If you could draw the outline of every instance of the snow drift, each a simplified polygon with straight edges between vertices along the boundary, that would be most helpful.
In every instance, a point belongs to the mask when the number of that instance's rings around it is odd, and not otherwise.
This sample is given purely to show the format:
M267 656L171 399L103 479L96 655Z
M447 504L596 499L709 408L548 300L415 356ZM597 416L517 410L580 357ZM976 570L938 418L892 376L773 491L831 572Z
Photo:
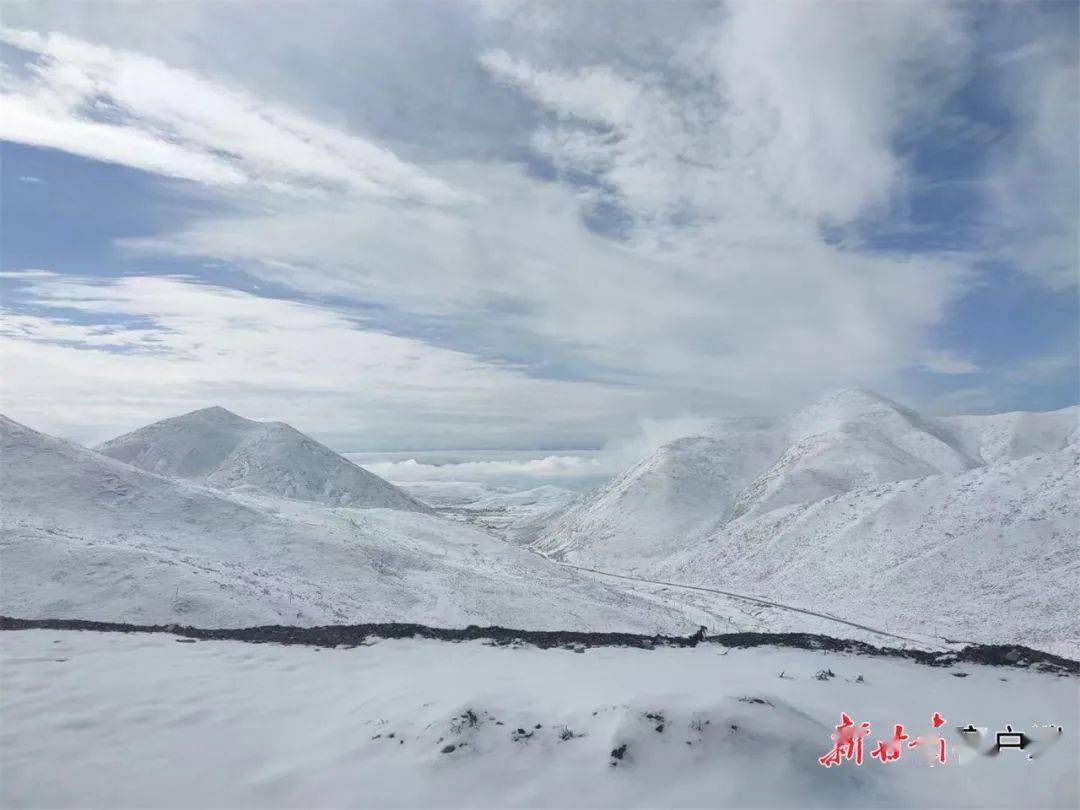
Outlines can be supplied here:
M928 667L903 660L765 647L731 651L707 644L691 649L540 649L407 639L345 649L321 649L228 641L177 642L169 636L28 630L0 633L3 725L1 804L6 807L444 807L1077 807L1076 678L978 665ZM869 756L877 739L888 739L898 722L913 736L927 734L934 710L947 719L948 764L929 767L922 750L904 749L900 760L886 766ZM841 712L873 725L863 766L820 767ZM967 723L994 731L1009 724L1040 736L1038 747L981 757L957 732ZM1064 725L1059 740L1032 723Z

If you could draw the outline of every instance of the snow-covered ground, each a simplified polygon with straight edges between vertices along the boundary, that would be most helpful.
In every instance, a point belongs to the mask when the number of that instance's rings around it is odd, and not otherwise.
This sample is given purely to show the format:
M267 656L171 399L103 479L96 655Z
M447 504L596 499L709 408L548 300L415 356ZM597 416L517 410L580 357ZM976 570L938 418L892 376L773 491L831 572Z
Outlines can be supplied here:
M1077 679L1008 668L967 665L937 669L902 660L779 648L731 649L706 644L694 648L549 650L416 640L382 641L351 649L324 649L226 641L179 643L175 636L34 630L1 633L0 803L5 807L425 807L448 806L637 807L768 806L1077 807L1078 798ZM928 735L935 710L946 719L947 763L930 767L919 749L903 749L899 762L882 764L869 753L900 722L910 736ZM826 770L817 759L828 752L841 714L872 723L861 768L850 762ZM1027 751L1004 750L994 758L969 750L956 729L967 724L987 728L984 751L1007 723L1037 740ZM1033 724L1064 726L1062 734Z
M579 500L580 494L551 484L520 491L487 491L478 497L451 501L444 495L444 505L438 512L445 517L474 525L516 545L525 545L534 541L552 518Z
M854 490L827 500L779 509L756 519L734 520L704 542L653 567L655 579L717 585L736 582L745 593L778 594L796 605L830 611L899 633L919 631L953 639L1020 643L1075 658L1080 656L1080 545L1077 501L1080 458L1074 449L1031 456L951 476L937 476Z
M855 619L898 633L925 633L975 641L1022 643L1073 656L1080 654L1080 510L1076 407L1048 414L1023 414L931 420L872 393L843 390L786 419L740 419L718 422L708 435L674 440L549 522L532 547L554 558L595 569L733 590Z
M674 441L586 498L550 482L514 488L485 468L482 480L459 480L460 469L404 482L403 492L280 423L254 423L215 408L153 425L105 446L116 459L0 419L0 614L221 627L377 622L680 634L745 630L817 632L881 644L938 647L948 638L1024 643L1076 658L1080 651L1076 412L930 420L872 394L844 391L787 420L725 419L707 435ZM311 806L1078 806L1077 679L1026 670L969 665L938 669L899 659L780 648L543 649L411 639L336 650L112 633L30 630L0 632L0 801L3 807ZM916 749L889 766L870 758L871 746L902 722L912 735L926 734L933 711L946 717L950 760L931 769ZM841 712L874 725L863 766L820 767ZM1035 738L1035 746L990 757L968 749L956 728L969 723L993 733L1009 724ZM551 457L538 460L544 472L575 465Z

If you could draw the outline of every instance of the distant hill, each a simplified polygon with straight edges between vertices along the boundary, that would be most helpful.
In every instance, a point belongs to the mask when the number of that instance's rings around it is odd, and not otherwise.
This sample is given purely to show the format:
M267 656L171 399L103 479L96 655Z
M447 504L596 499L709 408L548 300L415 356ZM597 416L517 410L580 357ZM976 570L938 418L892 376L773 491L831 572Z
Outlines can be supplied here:
M414 511L332 508L316 503L263 496L251 498L157 475L82 447L39 433L0 415L0 614L31 618L72 618L155 624L174 622L206 627L399 621L461 627L473 624L552 629L690 632L697 625L683 613L566 569L473 528ZM207 453L191 471L222 468Z
M639 561L660 559L694 544L702 537L735 517L760 515L779 507L818 500L861 486L963 471L980 466L981 460L969 452L960 436L952 429L871 392L845 388L784 419L734 419L717 422L707 435L681 438L663 446L553 522L538 540L538 550L576 560L617 557L624 566Z
M1075 655L1080 648L1080 621L1075 594L1080 593L1080 509L1076 407L1052 413L930 419L871 392L845 389L786 419L721 421L708 434L672 441L548 522L531 547L554 558L605 571L729 589L852 618L864 617L877 627L1038 645Z
M356 508L383 508L422 512L431 510L408 494L282 422L259 422L245 419L221 407L211 407L157 422L106 442L97 448L98 452L150 472L198 482L224 490L236 490Z

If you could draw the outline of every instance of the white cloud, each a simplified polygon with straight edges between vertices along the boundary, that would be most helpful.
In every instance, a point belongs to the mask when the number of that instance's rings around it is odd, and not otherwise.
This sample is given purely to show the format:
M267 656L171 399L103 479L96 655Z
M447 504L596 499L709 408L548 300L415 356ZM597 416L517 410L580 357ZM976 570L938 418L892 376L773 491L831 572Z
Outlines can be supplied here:
M464 461L453 463L432 464L412 459L401 461L370 461L363 464L365 468L386 479L395 482L457 481L484 482L518 478L532 479L587 478L610 476L619 471L599 458L576 455L550 455L542 458L498 460Z
M989 170L988 190L993 224L992 247L1035 278L1057 289L1067 289L1080 283L1080 95L1080 51L1075 30L1057 28L1050 30L1045 23L1036 25L1030 41L1001 55L1002 91L1014 116L1014 132L994 154Z
M561 115L601 124L617 126L630 120L635 113L635 108L643 101L644 89L636 83L620 76L606 66L595 66L568 74L536 71L522 61L516 60L503 50L497 49L481 54L480 61L492 73L511 80L527 89L539 101L553 108Z
M860 380L869 383L913 362L929 329L962 287L965 272L949 258L860 253L825 243L811 228L777 226L768 240L749 232L740 239L720 229L667 252L613 242L589 230L581 220L579 195L564 186L532 180L512 167L465 165L444 171L481 200L447 211L362 204L326 208L308 205L257 216L207 220L175 234L125 243L142 252L211 257L240 264L259 277L309 292L372 300L456 324L478 345L497 343L504 330L523 330L542 342L536 352L569 352L588 373L629 381L676 402L689 396L697 407L727 407L783 397L810 397L825 387Z
M913 364L914 368L942 375L966 375L980 372L982 369L976 364L952 351L946 350L926 350L920 354L918 361Z
M963 80L968 46L961 19L947 6L732 3L720 22L700 25L687 41L673 46L665 72L652 71L623 75L603 64L567 69L536 67L499 49L487 52L480 60L495 76L517 86L555 114L559 123L537 135L536 145L565 170L598 174L611 190L611 198L641 223L661 228L666 239L690 225L723 224L730 237L761 235L799 223L845 223L884 207L904 192L909 170L893 145L899 131L924 121Z
M28 279L11 305L44 314L8 311L0 322L0 365L3 381L0 402L5 412L36 427L86 439L102 439L148 421L211 404L222 404L252 418L285 419L317 435L350 447L418 447L458 439L463 445L484 435L492 444L554 436L582 443L595 442L612 413L637 407L637 394L588 383L570 383L530 378L517 368L365 328L351 317L333 309L268 298L181 278L141 277L95 281L68 276ZM549 406L537 413L536 402Z
M0 132L1 139L67 151L94 159L216 186L258 183L272 190L305 194L337 191L449 203L460 198L448 185L396 157L392 152L367 140L324 125L282 105L268 103L245 92L172 67L152 57L93 44L57 33L46 34L0 27L0 40L31 55L26 70L4 72Z
M224 56L200 53L198 28L97 32L129 42L171 43L170 54L201 54L179 64L62 35L7 31L6 38L31 56L28 70L3 76L19 120L0 135L229 189L232 208L187 216L166 231L118 241L135 259L162 256L249 274L308 300L379 308L381 330L438 335L429 343L382 333L349 318L347 310L269 299L180 279L132 279L75 288L69 279L39 287L37 309L17 312L8 326L29 393L22 400L66 424L110 418L109 402L121 401L124 424L217 400L253 415L316 422L355 445L374 432L391 444L488 442L493 428L515 446L546 432L599 438L626 432L643 416L788 409L832 386L854 383L887 387L912 366L951 377L977 371L965 357L934 348L932 335L972 278L966 255L871 250L857 239L861 227L901 210L914 175L899 142L940 111L942 101L969 77L970 28L955 7L940 4L735 4L713 15L690 4L650 5L642 18L608 22L585 3L486 8L485 22L452 46L476 49L472 94L457 102L467 118L528 106L522 121L541 121L526 143L500 144L503 154L530 148L533 166L494 160L482 149L468 159L404 162L409 143L389 148L355 132L327 99L356 99L347 89L321 95L321 117L281 104L275 83L237 81ZM438 58L424 51L413 74L368 77L354 60L346 83L386 83L384 103L409 107L411 86L442 87ZM441 122L413 112L431 142ZM362 62L383 65L367 39ZM557 169L558 180L537 179L548 161ZM525 371L557 373L568 380L533 379ZM334 55L308 51L309 61L323 65ZM83 401L93 411L79 416L69 403ZM245 51L244 76L259 71ZM65 322L61 305L82 314ZM511 355L521 366L491 359Z
M53 271L31 268L21 269L5 271L0 271L0 278L25 279L47 277L56 275Z

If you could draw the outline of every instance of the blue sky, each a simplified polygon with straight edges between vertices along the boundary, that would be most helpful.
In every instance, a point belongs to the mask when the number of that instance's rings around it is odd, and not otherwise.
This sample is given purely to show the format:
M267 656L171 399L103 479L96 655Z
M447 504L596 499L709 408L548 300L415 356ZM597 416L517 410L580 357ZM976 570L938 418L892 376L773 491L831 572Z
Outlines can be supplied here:
M841 385L864 385L934 413L1050 409L1076 403L1078 386L1077 225L1077 4L633 4L534 4L373 3L359 4L33 4L5 9L0 137L3 409L36 427L88 442L204 404L222 404L250 417L285 419L342 449L598 446L660 421L789 410Z

